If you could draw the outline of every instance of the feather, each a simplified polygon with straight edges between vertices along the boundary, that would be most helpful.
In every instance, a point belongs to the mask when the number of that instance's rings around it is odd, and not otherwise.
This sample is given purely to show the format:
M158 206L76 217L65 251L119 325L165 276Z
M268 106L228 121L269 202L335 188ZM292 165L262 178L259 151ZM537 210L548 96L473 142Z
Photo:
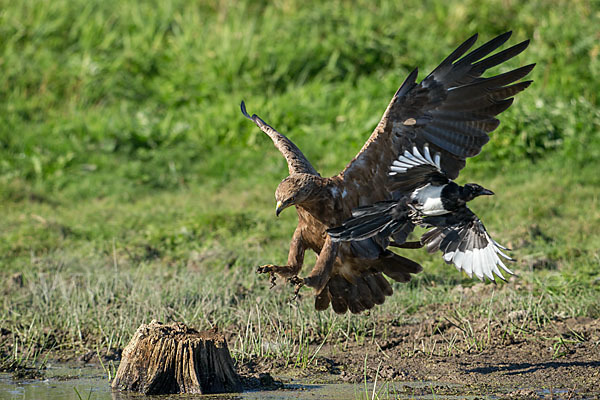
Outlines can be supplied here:
M375 303L371 293L371 291L363 275L357 279L356 283L358 292L358 298L364 309L372 309Z
M485 278L495 281L494 274L504 280L499 268L500 267L509 273L513 274L504 264L498 256L500 251L494 241L489 235L480 220L465 205L461 210L446 216L427 218L427 222L435 227L424 234L420 241L427 245L430 252L438 250L443 251L443 258L445 262L454 264L458 270L463 270L470 278L474 274L481 280ZM508 256L504 255L505 258L510 259Z
M380 290L385 296L389 296L393 294L393 291L388 281L379 273L374 275L373 276Z
M514 57L519 54L527 48L529 44L529 39L522 42L509 48L495 54L485 59L478 62L473 65L473 69L481 74L486 70L493 67L498 65Z
M344 278L338 275L333 275L328 283L330 299L334 312L341 314L345 313L348 308L348 304L346 300L347 294L345 292L346 288L346 284L344 282Z
M353 255L357 258L364 260L374 260L380 257L383 252L383 246L379 245L373 238L362 240L357 240L350 242L350 248Z
M326 310L329 306L330 302L330 300L327 287L326 287L318 293L315 297L315 309L318 311Z
M467 250L465 253L465 258L463 263L462 264L462 268L469 277L472 277L473 269L473 250Z
M471 48L476 41L479 34L475 34L464 42L455 50L441 62L439 66L434 69L429 76L439 76L445 74L455 61L463 55L470 48Z
M383 304L385 300L385 294L381 289L374 275L367 275L363 277L363 278L367 284L370 290L372 298L375 304Z
M409 75L397 91L394 96L394 98L402 97L412 89L416 86L416 79L418 75L418 68L415 68Z
M398 209L398 202L381 202L370 206L357 208L353 212L353 217L346 220L341 226L326 230L334 241L353 241L364 240L377 235L382 234L386 237L395 233L396 229L402 228L406 229L405 225L408 221L408 208Z
M348 310L348 306L344 298L336 297L331 296L331 302L332 308L336 314L344 314Z
M359 313L365 309L364 305L360 301L358 289L357 285L349 283L350 282L345 281L345 291L346 297L345 298L348 305L350 312L355 314Z

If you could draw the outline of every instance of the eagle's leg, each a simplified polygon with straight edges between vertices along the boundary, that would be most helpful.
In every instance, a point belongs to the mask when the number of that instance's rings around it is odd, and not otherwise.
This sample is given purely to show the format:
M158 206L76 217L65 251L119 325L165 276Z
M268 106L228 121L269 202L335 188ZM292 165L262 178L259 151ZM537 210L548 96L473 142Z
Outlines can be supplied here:
M319 255L316 262L315 266L307 277L303 279L303 283L308 286L314 288L316 293L319 293L325 286L328 283L333 267L337 254L339 246L339 242L332 241L330 236L328 235Z
M268 264L264 265L257 268L257 273L269 273L271 276L271 283L274 287L276 278L275 274L287 279L289 281L291 278L296 277L302 266L303 265L305 249L302 240L300 231L297 227L292 239L288 256L288 264L283 266Z

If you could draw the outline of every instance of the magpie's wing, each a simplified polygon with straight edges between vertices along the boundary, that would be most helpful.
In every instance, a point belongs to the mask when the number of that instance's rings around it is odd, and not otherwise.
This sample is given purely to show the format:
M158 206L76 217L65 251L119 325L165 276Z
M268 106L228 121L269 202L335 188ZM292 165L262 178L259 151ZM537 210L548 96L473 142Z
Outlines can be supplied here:
M334 241L359 241L376 236L376 240L383 248L387 247L389 241L388 237L392 235L397 243L405 243L407 236L414 230L414 225L409 217L409 209L406 205L407 199L404 197L397 200L380 202L367 206L359 207L352 210L352 217L348 219L339 227L332 228L327 231Z
M339 175L348 189L345 206L351 208L393 198L397 193L389 193L390 178L389 169L393 161L416 145L421 152L427 143L431 152L440 154L440 169L450 179L455 179L465 164L466 158L476 156L489 139L488 134L498 126L499 122L495 117L510 106L515 95L529 86L531 81L517 82L531 71L535 64L529 65L487 78L481 77L485 71L514 57L525 49L529 42L525 41L497 53L489 55L510 38L510 31L493 39L465 55L478 38L476 34L463 43L423 80L417 84L417 69L412 72L394 95L381 120L359 153Z
M508 249L494 241L489 235L480 219L466 207L460 211L445 216L427 217L423 222L434 227L421 237L421 243L425 245L430 253L441 250L446 263L453 263L457 269L465 271L469 277L476 276L482 281L485 277L495 282L494 274L505 281L502 270L511 275L515 274L503 263L502 257L510 261L515 261L502 251Z
M450 182L447 176L442 170L440 153L436 153L432 158L428 143L425 143L421 153L416 145L413 145L411 150L406 150L397 159L393 161L388 174L390 176L387 188L390 192L411 193L416 189L429 183L440 186Z
M399 193L394 200L377 202L371 205L357 207L352 210L352 217L344 221L343 225L328 230L329 235L336 241L355 241L377 236L376 241L385 248L389 243L389 237L392 236L397 245L405 242L408 236L414 229L414 225L410 217L408 204L410 193L417 188L430 183L441 185L448 183L448 179L441 170L440 159L440 154L436 153L433 158L426 143L421 153L416 146L400 155L397 160L393 161L388 174L391 178L388 187L388 191Z

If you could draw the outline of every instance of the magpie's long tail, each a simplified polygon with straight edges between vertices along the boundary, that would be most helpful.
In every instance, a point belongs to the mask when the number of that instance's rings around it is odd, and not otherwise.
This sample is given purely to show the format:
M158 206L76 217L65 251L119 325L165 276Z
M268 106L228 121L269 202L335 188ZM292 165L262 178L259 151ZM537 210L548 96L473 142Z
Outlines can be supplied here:
M408 209L405 207L399 207L399 201L383 201L368 206L358 207L352 211L352 217L347 220L340 226L327 231L334 241L352 241L363 240L377 235L383 238L388 237L404 227L410 222L408 215Z

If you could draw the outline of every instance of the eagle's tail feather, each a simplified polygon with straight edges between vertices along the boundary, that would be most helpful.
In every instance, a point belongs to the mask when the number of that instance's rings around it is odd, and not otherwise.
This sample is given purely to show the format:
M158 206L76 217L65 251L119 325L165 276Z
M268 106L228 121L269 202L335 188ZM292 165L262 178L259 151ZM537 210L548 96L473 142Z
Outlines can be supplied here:
M394 280L398 282L408 282L411 278L411 274L415 274L422 271L421 265L409 259L389 251L387 256L381 258L375 268Z
M381 273L366 272L355 279L355 283L351 283L340 275L334 275L323 290L316 295L315 302L315 308L318 310L325 310L330 304L335 312L339 314L344 314L348 310L353 313L359 313L365 310L373 308L375 304L381 304L385 301L385 297L391 295L393 291L389 283Z
M325 310L329 307L330 301L330 300L328 292L328 286L325 286L315 297L315 308L317 311L321 311Z
M332 276L326 286L315 296L315 309L320 310L326 310L330 304L336 313L342 314L349 310L353 313L358 313L371 308L376 304L383 304L386 296L390 296L394 292L388 280L384 278L383 274L399 282L408 282L411 278L411 274L419 273L423 268L417 263L389 251L385 256L375 262L371 268L355 278L354 282L349 281L340 275Z

